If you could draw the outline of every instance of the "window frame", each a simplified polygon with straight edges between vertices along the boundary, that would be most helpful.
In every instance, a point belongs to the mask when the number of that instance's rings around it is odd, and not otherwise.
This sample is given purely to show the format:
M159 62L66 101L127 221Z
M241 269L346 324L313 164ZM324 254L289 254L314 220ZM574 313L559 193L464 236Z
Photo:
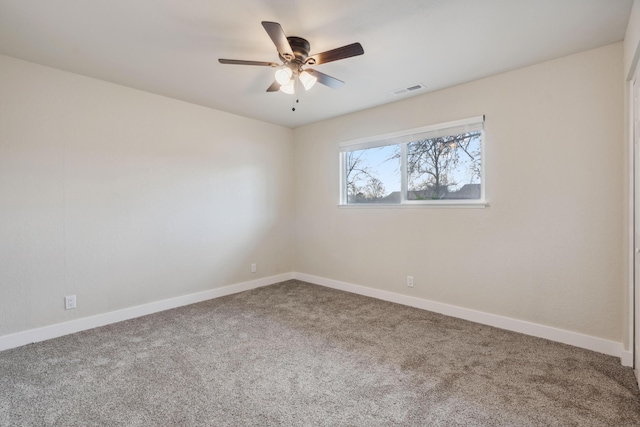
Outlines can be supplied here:
M343 141L339 145L339 162L340 172L339 181L340 187L338 207L343 208L369 209L390 208L482 208L487 207L485 178L486 162L485 131L484 127L485 115L468 118L378 135ZM465 132L480 131L480 153L481 158L480 179L480 199L430 200L408 200L407 144L417 140L426 139L424 135L429 135L433 138L445 135L452 135ZM400 167L400 176L401 186L399 203L348 203L346 165L348 152L391 145L399 145L401 150Z

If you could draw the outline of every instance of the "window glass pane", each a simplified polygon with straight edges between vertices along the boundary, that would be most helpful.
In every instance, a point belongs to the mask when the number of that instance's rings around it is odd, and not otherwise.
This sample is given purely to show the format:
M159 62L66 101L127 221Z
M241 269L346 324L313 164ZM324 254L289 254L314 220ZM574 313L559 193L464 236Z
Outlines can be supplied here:
M477 199L481 199L481 132L477 131L410 142L407 146L407 175L408 181L407 200Z
M401 180L400 175L400 145L391 145L380 147L345 152L347 203L400 203Z

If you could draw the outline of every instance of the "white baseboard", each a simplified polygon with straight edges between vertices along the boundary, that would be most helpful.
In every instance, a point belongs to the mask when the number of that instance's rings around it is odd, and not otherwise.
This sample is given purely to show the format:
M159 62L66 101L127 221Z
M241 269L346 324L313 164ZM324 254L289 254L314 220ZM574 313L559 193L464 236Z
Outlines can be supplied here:
M273 284L288 280L294 279L387 301L418 308L479 323L554 341L614 356L619 357L623 366L633 367L633 353L624 349L621 343L565 330L492 314L409 296L297 272L291 272L209 290L79 319L7 335L0 337L0 351L5 350L78 332L150 314Z
M622 343L529 322L469 309L395 293L301 273L294 273L294 278L306 282L362 295L430 311L487 325L507 330L521 333L594 351L613 356L620 357L622 366L633 366L632 353L623 349Z
M278 275L226 286L205 291L154 302L70 321L7 335L0 337L0 351L18 347L28 344L42 341L78 332L154 313L236 293L293 279L293 272Z

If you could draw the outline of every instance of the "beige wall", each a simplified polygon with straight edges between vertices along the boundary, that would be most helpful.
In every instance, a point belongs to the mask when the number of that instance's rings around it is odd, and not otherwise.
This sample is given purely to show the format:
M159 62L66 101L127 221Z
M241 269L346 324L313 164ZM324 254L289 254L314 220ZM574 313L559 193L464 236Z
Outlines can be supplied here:
M2 335L272 275L293 271L290 227L292 204L291 166L293 150L291 130L6 57L0 55L0 330ZM77 294L77 310L63 310L63 296ZM250 274L251 262L258 263L258 273Z
M625 214L623 112L623 47L620 43L301 128L295 131L9 58L0 57L0 336L7 334L290 271L315 275L570 330L625 343ZM480 115L486 114L487 209L338 209L338 145L340 141ZM63 295L78 295L78 310L63 310ZM407 274L415 277L414 289L404 286ZM258 262L258 274L248 272L251 262Z
M624 46L624 74L627 81L632 78L635 71L635 67L640 57L640 0L634 0L625 35Z
M621 342L625 339L622 315L625 308L624 231L625 210L623 114L622 43L605 47L529 67L297 129L295 133L296 271L514 318ZM475 116L486 114L486 190L490 207L483 209L338 209L339 190L338 145L340 141ZM414 275L415 288L405 287L406 275Z

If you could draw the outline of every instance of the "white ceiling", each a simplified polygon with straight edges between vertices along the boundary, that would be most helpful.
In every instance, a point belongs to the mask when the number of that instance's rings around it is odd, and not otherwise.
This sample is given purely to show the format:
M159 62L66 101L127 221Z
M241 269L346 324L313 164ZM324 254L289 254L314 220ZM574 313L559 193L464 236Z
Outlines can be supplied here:
M293 128L332 117L400 100L411 95L395 96L393 90L421 83L427 87L410 95L420 94L550 59L621 41L624 36L633 0L242 0L0 0L0 53L138 89ZM262 20L279 22L288 36L300 36L310 41L312 55L358 41L364 46L365 55L320 65L313 68L347 82L342 88L336 90L320 85L302 93L295 112L291 111L293 96L280 93L266 93L266 89L273 81L273 70L267 67L221 65L216 59L223 58L279 62L276 49L261 24Z

